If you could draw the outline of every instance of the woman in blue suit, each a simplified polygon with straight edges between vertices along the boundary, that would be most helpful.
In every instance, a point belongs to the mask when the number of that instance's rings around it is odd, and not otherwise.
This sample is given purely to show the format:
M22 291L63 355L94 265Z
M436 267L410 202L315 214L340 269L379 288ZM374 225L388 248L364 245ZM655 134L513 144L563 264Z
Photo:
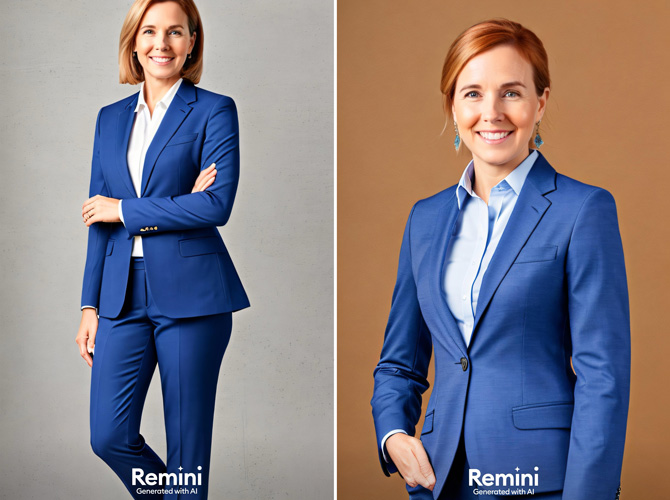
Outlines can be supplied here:
M82 296L82 320L76 340L83 357L92 368L90 417L91 447L116 473L134 498L175 498L187 488L190 498L207 498L215 394L220 365L231 334L232 312L250 305L217 227L228 222L238 184L239 168L238 122L234 100L194 86L202 73L203 32L200 16L192 0L165 1L135 0L120 32L120 83L142 83L139 93L100 109L96 125L89 198L83 203L82 216L89 233ZM144 401L156 364L160 371L168 449L166 463L156 455L138 431Z
M515 22L495 20L476 24L457 37L445 59L442 81L446 109L454 119L456 151L464 143L473 155L458 184L414 204L407 223L400 252L397 280L380 360L376 368L372 405L382 469L388 475L399 470L406 482L411 499L531 498L547 500L611 500L618 498L629 399L630 336L627 282L615 204L610 193L559 174L536 149L543 144L538 130L551 91L547 58L542 42L532 32ZM428 388L427 373L432 351L435 362L435 380L419 439L414 437L421 410L421 394Z

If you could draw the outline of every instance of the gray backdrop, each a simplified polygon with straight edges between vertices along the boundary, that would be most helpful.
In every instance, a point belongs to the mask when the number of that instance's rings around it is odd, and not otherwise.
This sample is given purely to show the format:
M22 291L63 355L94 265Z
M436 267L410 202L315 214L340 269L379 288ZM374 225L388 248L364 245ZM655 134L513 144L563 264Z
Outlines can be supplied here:
M333 473L333 5L329 0L196 0L205 24L205 71L200 86L235 98L241 125L241 180L231 220L221 231L252 302L252 307L234 315L233 336L223 361L217 398L210 484L211 499L332 499ZM117 53L119 31L131 1L1 1L2 48L1 197L0 263L3 280L0 290L1 333L0 368L0 497L15 499L109 499L130 498L120 480L90 449L88 413L90 370L80 357L74 340L80 320L79 301L87 233L80 217L81 204L87 197L95 119L99 108L137 91L137 87L118 84ZM144 411L142 434L164 460L165 441L159 379L156 371Z

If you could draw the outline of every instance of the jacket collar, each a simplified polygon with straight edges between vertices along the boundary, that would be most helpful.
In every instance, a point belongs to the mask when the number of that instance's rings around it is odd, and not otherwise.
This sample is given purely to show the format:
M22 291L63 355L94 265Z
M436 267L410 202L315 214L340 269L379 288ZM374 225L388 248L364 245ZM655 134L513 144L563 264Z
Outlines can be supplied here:
M524 245L551 204L545 195L556 189L556 172L539 151L523 185L516 204L483 279L479 295L470 345L474 342L479 324L500 284ZM456 322L447 305L442 292L442 281L446 252L457 220L459 207L455 190L452 195L448 196L436 215L435 226L442 229L434 232L430 261L430 294L433 299L435 310L445 330L463 353L468 350Z
M159 155L193 108L189 105L197 100L196 88L193 83L187 80L183 80L170 104L162 121L146 153L142 177L141 195L144 196L152 173ZM117 167L132 197L137 197L130 175L127 162L127 151L135 115L134 111L138 106L140 91L129 101L119 115L117 129L116 151Z

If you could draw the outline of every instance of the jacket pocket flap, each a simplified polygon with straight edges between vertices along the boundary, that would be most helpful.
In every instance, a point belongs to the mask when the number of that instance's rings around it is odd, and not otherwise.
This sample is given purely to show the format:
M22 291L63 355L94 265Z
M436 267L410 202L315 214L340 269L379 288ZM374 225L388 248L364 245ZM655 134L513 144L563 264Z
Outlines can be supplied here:
M554 260L556 259L558 246L552 245L549 246L529 247L523 249L515 261L515 263L523 263Z
M115 240L108 240L106 250L106 255L111 255L113 251L114 241Z
M515 427L519 429L531 429L562 428L569 429L571 426L574 404L565 402L567 403L552 403L517 407L512 409L513 421Z
M174 137L167 145L167 146L171 146L185 143L192 142L198 137L198 133L195 133L191 134L187 134Z
M426 414L423 425L421 433L421 435L427 434L431 432L432 432L433 428L434 410L427 414Z
M180 255L185 257L217 253L219 249L219 240L214 237L203 237L197 238L179 240L179 247Z

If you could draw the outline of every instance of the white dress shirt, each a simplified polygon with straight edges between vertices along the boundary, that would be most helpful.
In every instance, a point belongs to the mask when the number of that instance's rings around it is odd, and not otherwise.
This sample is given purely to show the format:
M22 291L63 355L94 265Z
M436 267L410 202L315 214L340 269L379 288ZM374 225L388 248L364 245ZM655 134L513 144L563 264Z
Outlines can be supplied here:
M134 123L131 131L127 153L127 163L131 177L137 196L141 198L141 182L145 159L147 151L167 111L183 80L180 78L168 91L154 107L153 115L150 113L144 97L144 82L142 82L135 111ZM143 257L142 236L135 236L132 245L132 257ZM121 222L125 224L122 211L122 199L118 205L118 211ZM97 309L92 306L85 305L81 309L88 308Z
M155 106L152 114L150 113L144 97L144 82L142 82L135 111L135 117L127 151L127 163L134 187L138 197L141 197L141 183L146 153L183 79L179 79L168 91ZM134 236L131 257L143 257L142 236ZM123 223L122 201L119 201L119 217Z
M488 206L472 189L472 182L474 178L474 164L472 160L465 169L457 187L457 198L459 213L445 256L445 272L442 278L444 298L457 324L467 347L470 343L479 293L483 278L500 240L528 174L538 156L537 150L533 150L522 163L491 189ZM388 432L382 439L382 452L385 459L389 463L385 448L385 442L392 434L407 432L401 429L395 429Z

